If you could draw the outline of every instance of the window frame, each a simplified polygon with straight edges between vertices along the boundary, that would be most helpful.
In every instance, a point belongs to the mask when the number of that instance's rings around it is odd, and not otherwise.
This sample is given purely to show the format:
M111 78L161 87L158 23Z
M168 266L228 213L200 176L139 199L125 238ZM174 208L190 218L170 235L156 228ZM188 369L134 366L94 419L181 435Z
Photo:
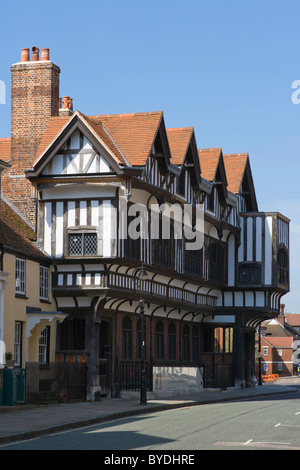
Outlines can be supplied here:
M39 296L40 300L49 301L49 291L50 271L48 266L46 266L40 265L39 287Z
M50 326L46 326L40 333L39 335L38 348L38 357L39 361L38 361L40 365L45 365L49 364L50 350Z
M164 359L164 324L161 320L157 320L155 327L155 360L159 361L163 361Z
M21 367L22 361L22 330L23 330L21 321L15 321L14 338L14 357L15 365Z
M99 245L98 234L95 228L90 230L69 230L67 234L67 255L71 257L75 257L77 256L81 257L98 256L99 254ZM81 237L81 252L75 253L71 253L70 248L70 239L72 236L76 236ZM96 238L96 249L94 253L87 253L86 251L85 238L89 235L94 235Z
M133 329L131 317L127 316L122 319L122 360L132 360L133 354L133 349L132 347L133 343Z
M23 258L16 257L15 262L15 294L18 295L25 296L26 294L26 260ZM17 285L19 281L20 285Z
M176 335L177 333L176 324L172 322L170 322L168 326L168 360L171 361L176 361Z

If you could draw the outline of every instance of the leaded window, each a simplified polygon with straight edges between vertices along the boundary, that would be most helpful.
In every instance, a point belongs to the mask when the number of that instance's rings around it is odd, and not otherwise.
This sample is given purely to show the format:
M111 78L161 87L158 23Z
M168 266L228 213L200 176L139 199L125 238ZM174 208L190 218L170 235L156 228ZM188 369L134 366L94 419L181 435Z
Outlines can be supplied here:
M90 256L97 255L98 251L98 242L97 233L91 233L88 232L84 233L69 233L69 255L74 256Z
M261 266L260 264L248 263L249 264L244 264L239 266L239 283L242 284L261 284L262 279L261 278Z

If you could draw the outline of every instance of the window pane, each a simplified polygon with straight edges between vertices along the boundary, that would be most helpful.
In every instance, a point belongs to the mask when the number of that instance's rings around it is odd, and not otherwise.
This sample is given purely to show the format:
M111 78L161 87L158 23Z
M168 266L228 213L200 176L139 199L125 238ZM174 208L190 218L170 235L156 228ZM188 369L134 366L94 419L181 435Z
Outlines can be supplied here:
M97 234L95 233L86 233L88 234L84 234L84 254L87 255L97 255Z
M41 332L39 340L39 362L42 363L47 363L48 361L48 354L49 334L49 327L47 327Z
M16 281L15 292L21 294L25 294L25 260L17 258L16 259L16 269L15 273Z
M14 349L14 355L15 365L21 366L21 351L22 331L22 326L21 322L15 322L15 330Z
M47 267L41 266L40 267L40 298L43 299L48 300L49 298L49 270Z
M69 254L72 255L79 255L83 254L82 245L82 234L70 234L69 237Z

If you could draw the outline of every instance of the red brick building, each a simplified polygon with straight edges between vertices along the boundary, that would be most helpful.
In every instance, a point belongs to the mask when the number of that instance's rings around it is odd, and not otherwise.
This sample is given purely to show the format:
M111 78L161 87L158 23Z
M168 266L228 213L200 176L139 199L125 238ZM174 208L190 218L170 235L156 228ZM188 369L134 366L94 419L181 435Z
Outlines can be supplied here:
M285 337L275 337L269 336L265 337L263 336L261 340L262 375L266 375L271 374L276 374L284 376L289 375L293 375L293 336Z

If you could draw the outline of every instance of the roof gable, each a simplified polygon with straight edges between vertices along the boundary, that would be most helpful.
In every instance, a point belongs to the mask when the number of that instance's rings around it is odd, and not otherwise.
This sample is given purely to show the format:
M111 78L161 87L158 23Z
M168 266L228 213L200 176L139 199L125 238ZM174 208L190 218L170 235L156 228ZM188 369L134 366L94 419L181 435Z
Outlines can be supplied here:
M43 175L68 175L101 173L99 174L107 173L111 173L113 170L102 155L96 152L88 139L76 128L66 143L65 143L44 168L42 172Z
M248 211L257 211L258 209L255 191L248 153L241 153L239 154L228 154L224 155L224 161L225 167L228 183L228 190L235 194L239 194L245 198Z
M49 164L51 168L51 160L61 152L67 154L68 142L77 140L75 137L76 131L80 131L85 139L82 144L83 147L87 145L90 151L98 155L98 159L102 162L102 167L105 162L108 168L112 171L118 172L127 163L122 154L102 124L95 122L77 111L71 116L50 118L48 125L37 152L37 157L34 163L33 170L26 171L27 177L38 176L44 172L49 175ZM76 164L70 157L70 164L73 169L70 173L79 173L91 167L90 154L81 165L78 158ZM75 150L81 151L80 144L78 144L78 149L73 148L75 155ZM88 154L88 148L82 150ZM101 165L96 166L100 169ZM48 165L48 173L46 168ZM66 169L66 174L69 174Z
M223 200L226 200L227 196L227 181L224 163L222 151L222 148L212 148L210 149L198 149L198 155L200 162L201 170L201 174L203 178L217 186Z
M152 150L155 139L163 121L163 112L150 112L148 113L118 114L114 115L106 115L88 116L96 123L102 123L131 166L144 166Z
M184 163L190 143L193 132L193 128L189 127L185 128L176 128L166 129L168 139L170 147L171 153L171 163L175 165L180 165L180 166Z
M197 187L201 182L201 171L197 148L196 140L194 130L191 126L186 128L175 128L167 129L167 135L171 152L171 162L172 164L188 170L190 174L192 184Z

